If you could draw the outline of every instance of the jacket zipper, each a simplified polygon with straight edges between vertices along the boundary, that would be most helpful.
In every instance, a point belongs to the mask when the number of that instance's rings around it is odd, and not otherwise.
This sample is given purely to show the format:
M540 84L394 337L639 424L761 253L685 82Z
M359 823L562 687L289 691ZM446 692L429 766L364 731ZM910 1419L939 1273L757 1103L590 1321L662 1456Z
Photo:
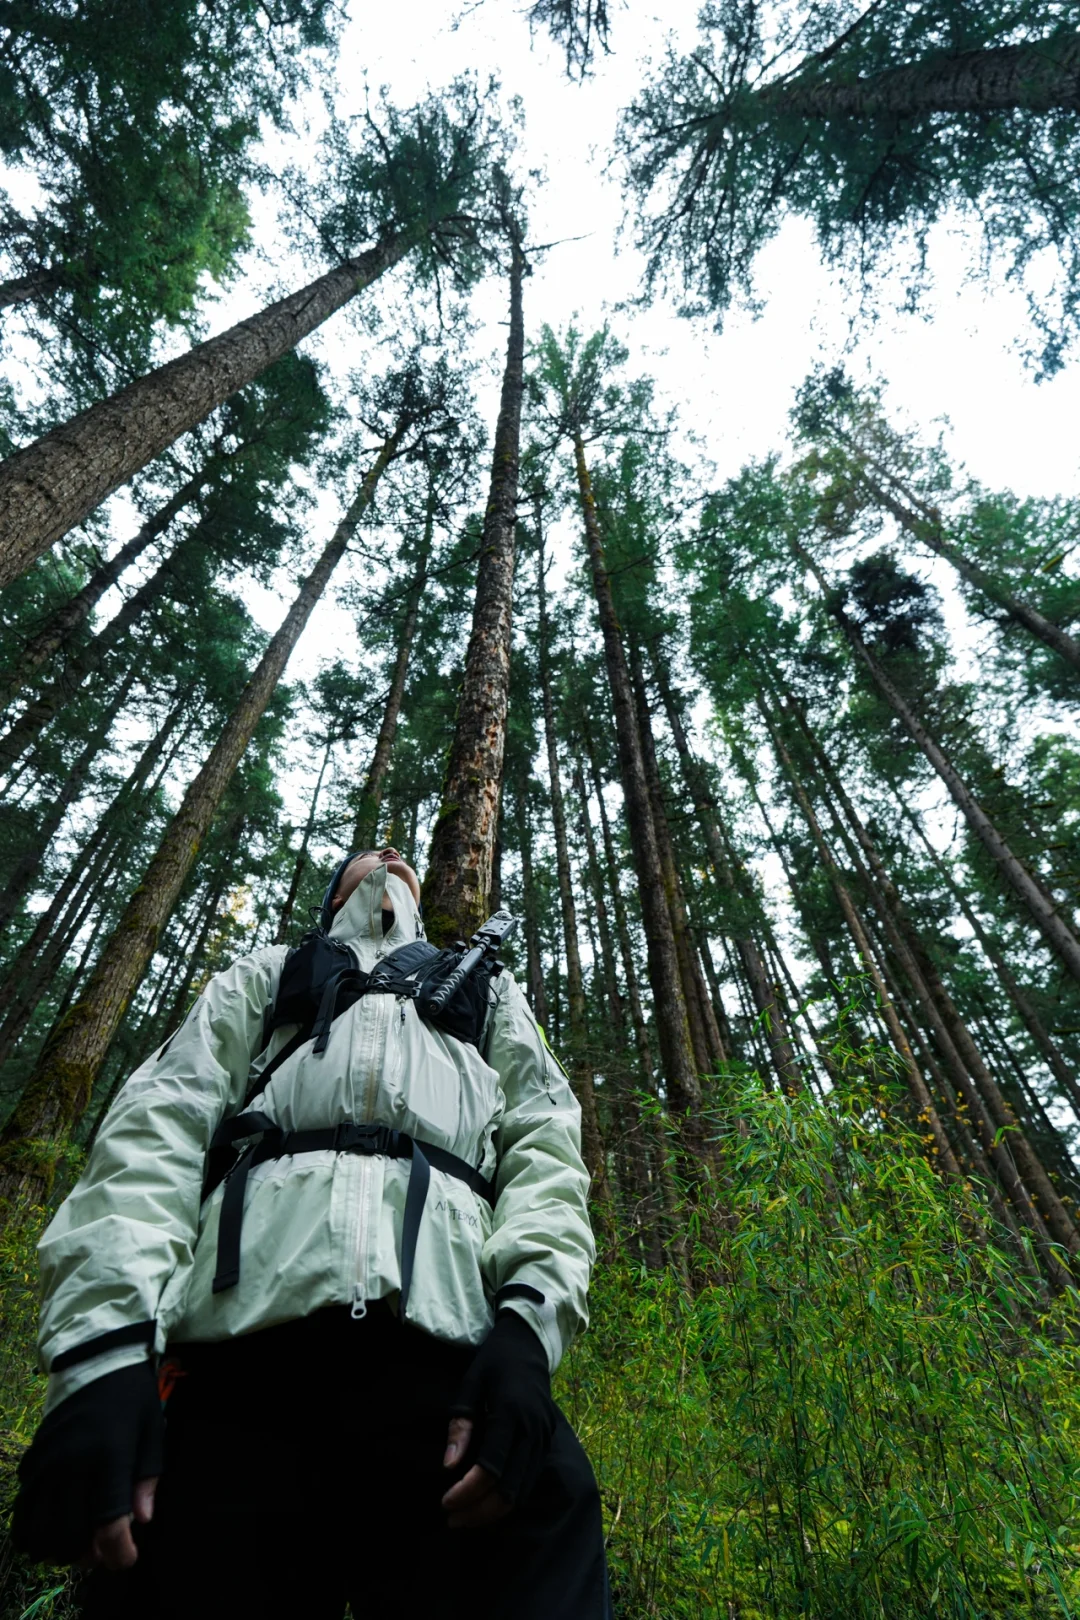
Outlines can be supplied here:
M363 1285L359 1274L364 1258L366 1245L368 1204L370 1196L370 1178L365 1175L357 1228L353 1293L350 1315L353 1320L362 1320L367 1315L368 1307ZM364 1090L364 1104L361 1122L366 1121L372 1111L377 1080L376 1054L379 1047L379 1031L376 1027ZM380 942L376 929L376 918L373 898L369 916L369 926L372 938L378 941L374 961L380 960L385 953L385 935ZM381 1007L384 997L376 995L374 1014L376 1025L382 1017ZM382 1045L384 1050L390 1022L386 1019L387 1027L383 1035ZM359 954L349 945L350 954L354 954L359 966ZM378 921L381 930L381 906ZM402 1021L404 1021L404 1007L402 1007Z
M381 1047L385 1058L386 1037L389 1033L389 1020L382 1009L387 998L377 995L374 999L373 1016L374 1027L372 1044L365 1080L361 1121L368 1121L373 1110L378 1076L377 1057ZM355 1260L356 1270L350 1314L354 1320L362 1320L367 1313L367 1303L360 1274L364 1261L366 1248L368 1204L371 1194L370 1177L366 1175L358 1221Z

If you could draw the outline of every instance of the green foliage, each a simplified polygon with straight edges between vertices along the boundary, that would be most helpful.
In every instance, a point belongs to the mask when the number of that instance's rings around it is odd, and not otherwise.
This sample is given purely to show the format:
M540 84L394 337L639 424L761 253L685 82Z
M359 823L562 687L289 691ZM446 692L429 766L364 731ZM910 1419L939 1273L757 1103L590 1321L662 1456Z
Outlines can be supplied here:
M692 1212L693 1265L702 1283L689 1293L673 1272L647 1273L610 1259L593 1285L593 1328L571 1353L561 1377L561 1395L597 1468L606 1510L617 1615L629 1617L860 1620L1071 1614L1080 1596L1080 1460L1075 1437L1080 1412L1075 1303L1046 1307L994 1241L978 1241L987 1216L970 1193L946 1191L927 1163L917 1139L890 1117L891 1096L848 1044L835 1051L849 1084L825 1104L764 1092L756 1078L712 1116L721 1172L712 1199Z
M598 47L606 54L610 49L609 42L611 21L607 0L532 0L527 15L531 30L546 28L555 42L564 52L567 75L572 79L583 79L590 74L594 53Z
M41 1210L29 1210L18 1220L0 1222L0 1340L5 1350L0 1362L0 1518L5 1524L16 1492L16 1466L40 1419L47 1381L36 1369L35 1349L38 1296L36 1242L47 1216ZM0 1583L0 1613L11 1620L66 1620L75 1613L70 1598L70 1572L29 1567L17 1559L13 1568L5 1568Z
M986 263L997 261L1025 290L1038 337L1035 358L1044 375L1059 369L1080 315L1080 254L1077 249L1076 182L1080 145L1067 91L1040 95L1034 70L1020 71L1011 104L979 99L976 86L934 90L940 67L970 53L971 80L978 78L979 52L1034 44L1039 68L1048 69L1075 46L1076 8L1034 0L1018 5L948 0L920 7L893 0L763 7L750 0L716 0L701 11L701 39L688 56L673 50L624 115L619 142L641 244L649 256L649 285L675 282L689 296L688 312L712 311L720 322L735 299L754 301L754 262L788 215L810 218L827 261L851 272L866 297L885 268L903 264L908 304L915 305L928 280L927 253L930 228L954 208L964 212L982 232ZM1045 259L1056 259L1057 280L1049 292L1039 285ZM864 94L860 108L841 98L856 85Z
M35 176L42 200L34 215L25 218L6 198L0 211L0 245L13 275L40 276L51 325L63 333L68 384L82 368L91 386L111 364L142 369L156 322L187 322L196 310L204 275L222 280L248 238L249 218L242 186L253 177L251 149L262 117L281 124L287 98L308 81L317 49L330 44L332 32L326 0L285 0L267 7L248 0L222 7L180 0L163 9L140 0L93 0L75 7L64 0L7 0L0 10L0 27L6 36L0 72L0 152Z
M467 287L481 272L484 262L482 239L491 221L487 211L509 155L510 135L496 114L496 82L481 85L466 75L407 109L395 107L385 95L349 121L334 119L322 145L318 181L292 174L289 185L303 206L292 227L300 233L311 219L320 254L336 262L376 240L406 234L416 246L411 263L417 279L440 290L448 276L452 286Z

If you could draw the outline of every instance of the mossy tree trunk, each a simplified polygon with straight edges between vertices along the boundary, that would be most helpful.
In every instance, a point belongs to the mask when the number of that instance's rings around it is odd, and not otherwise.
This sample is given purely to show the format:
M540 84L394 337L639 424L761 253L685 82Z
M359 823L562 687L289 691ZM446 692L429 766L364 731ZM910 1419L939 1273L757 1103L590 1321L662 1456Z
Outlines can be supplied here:
M522 291L526 265L518 226L510 223L510 324L471 631L440 811L434 830L423 887L426 928L436 944L470 937L485 919L490 891L493 849L497 830L505 748L509 687L521 418L524 383L524 331Z
M416 234L393 234L290 295L142 377L11 455L0 466L0 588L19 576L32 562L135 474L224 401L292 349L334 313L404 257L417 240Z

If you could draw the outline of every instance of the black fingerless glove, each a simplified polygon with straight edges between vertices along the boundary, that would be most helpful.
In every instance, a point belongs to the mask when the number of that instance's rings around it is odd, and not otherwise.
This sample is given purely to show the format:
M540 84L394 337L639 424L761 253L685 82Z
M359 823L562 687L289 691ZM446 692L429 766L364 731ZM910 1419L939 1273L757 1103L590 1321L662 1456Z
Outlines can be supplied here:
M153 1364L148 1360L110 1372L76 1391L47 1414L18 1467L20 1486L13 1513L12 1532L16 1548L35 1562L70 1563L86 1555L96 1527L132 1512L134 1483L162 1473L164 1424Z
M472 1417L476 1426L468 1460L483 1467L498 1479L500 1492L517 1505L529 1495L539 1475L554 1432L556 1411L551 1395L547 1355L537 1335L518 1313L507 1310L498 1315L491 1333L478 1350L461 1385L450 1415Z

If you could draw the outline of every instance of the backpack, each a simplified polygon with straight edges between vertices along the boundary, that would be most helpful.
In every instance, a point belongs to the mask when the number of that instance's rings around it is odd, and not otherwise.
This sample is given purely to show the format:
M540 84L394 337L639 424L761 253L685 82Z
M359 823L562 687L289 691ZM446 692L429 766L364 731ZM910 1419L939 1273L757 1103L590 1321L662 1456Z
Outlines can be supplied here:
M453 990L443 1006L433 1007L433 999L464 960L465 946L441 950L422 939L405 944L384 958L369 973L357 968L348 946L318 929L310 931L285 959L275 1002L264 1035L264 1044L276 1028L296 1024L302 1032L301 1041L314 1037L314 1053L326 1050L331 1022L364 994L382 993L416 1001L418 1014L440 1031L479 1048L490 1008L489 985L501 966L488 951Z
M442 951L422 938L406 944L379 961L369 973L358 968L347 945L331 938L322 926L309 931L285 958L275 1001L263 1026L263 1049L276 1029L296 1024L297 1030L255 1079L236 1117L242 1116L276 1070L306 1041L313 1040L313 1053L321 1055L327 1047L332 1021L365 994L382 993L416 1001L419 1016L443 1033L480 1048L491 1008L490 983L504 968L494 953L516 926L516 919L501 910L484 924L467 948L462 942ZM222 1139L209 1148L202 1196L204 1200L225 1177L238 1157L230 1141ZM217 1135L227 1128L226 1120Z

